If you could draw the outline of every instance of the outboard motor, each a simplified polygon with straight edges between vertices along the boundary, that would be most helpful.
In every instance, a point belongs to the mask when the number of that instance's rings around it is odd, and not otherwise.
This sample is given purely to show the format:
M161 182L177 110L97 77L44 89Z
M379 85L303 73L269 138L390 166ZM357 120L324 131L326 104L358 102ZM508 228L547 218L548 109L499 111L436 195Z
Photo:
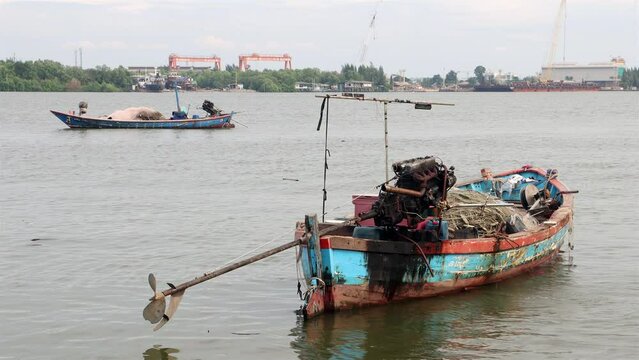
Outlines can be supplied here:
M81 101L78 106L79 106L79 115L81 116L87 113L88 105L89 104L85 101Z
M427 156L394 163L392 167L395 174L396 181L394 186L384 184L381 188L378 199L373 205L370 211L358 215L362 220L373 218L376 226L393 226L398 224L406 218L408 227L412 228L429 216L438 215L437 208L440 201L445 198L446 193L455 183L454 167L448 168L434 157Z
M202 105L202 109L206 112L208 113L209 117L217 116L218 115L222 113L222 111L214 106L214 103L210 101L206 100L205 100Z

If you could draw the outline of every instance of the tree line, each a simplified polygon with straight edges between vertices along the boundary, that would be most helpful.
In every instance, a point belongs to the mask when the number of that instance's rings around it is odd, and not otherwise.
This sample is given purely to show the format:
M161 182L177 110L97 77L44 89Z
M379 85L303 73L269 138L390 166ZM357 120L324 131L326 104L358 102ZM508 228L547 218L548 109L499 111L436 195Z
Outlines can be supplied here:
M631 89L632 87L639 88L639 68L635 67L636 68L629 68L625 69L621 79L621 84L624 88L625 89Z
M458 73L452 70L443 77L439 74L436 74L431 77L427 77L419 79L419 83L424 87L437 87L450 86L458 84ZM490 73L487 74L487 70L482 64L475 67L473 72L474 76L468 77L464 82L471 87L478 85L494 85L497 81L494 74ZM528 76L521 79L517 76L513 76L512 81L522 81L535 82L539 80L536 77Z
M104 65L89 69L83 69L72 66L66 66L52 60L18 61L9 59L0 61L0 91L69 91L102 92L131 91L134 80L129 71L125 67L110 68ZM288 70L239 71L236 65L227 65L224 70L187 71L180 74L194 78L200 88L221 89L235 83L242 83L245 89L250 89L261 92L295 92L295 83L302 82L338 86L352 80L372 81L375 91L386 91L392 89L382 66L344 64L339 71L325 71L315 68ZM424 87L440 87L458 84L457 72L452 70L443 76L439 74L415 80L407 80L418 82ZM495 80L493 74L487 74L485 66L479 65L474 70L474 75L465 80L469 86L494 84ZM639 68L626 68L620 83L625 88L639 87ZM390 75L390 81L398 81L399 75ZM525 77L523 81L537 81L532 77ZM165 67L159 70L167 75L169 69Z
M53 91L75 91L104 92L127 91L131 90L132 81L128 70L121 66L113 69L106 66L100 66L90 69L81 69L77 67L65 66L57 62L49 60L23 61L0 60L0 91L42 91L46 92Z
M357 66L350 64L344 64L340 71L325 71L315 68L311 68L288 70L265 70L261 71L249 70L241 72L235 65L227 65L225 70L219 71L211 70L182 72L181 74L192 78L197 81L198 87L217 89L221 89L235 83L242 83L244 88L262 92L290 92L295 91L295 84L299 82L322 84L337 86L351 80L360 80L371 81L375 89L379 91L388 91L389 85L382 67L376 67L372 64Z
M131 91L135 80L125 67L110 68L105 65L90 69L82 69L72 66L66 66L52 60L18 61L10 60L0 60L0 91L77 91L100 92ZM324 71L314 68L290 70L267 70L259 71L249 70L242 72L233 64L220 71L213 70L181 72L181 75L194 78L200 88L221 89L237 82L244 84L244 88L264 92L294 92L296 82L316 83L337 86L349 80L364 80L373 82L375 90L384 91L390 89L383 67L376 67L372 64L358 66L350 64L344 64L340 71ZM161 73L168 74L168 67L160 68Z
M454 85L458 83L458 73L451 69L443 78L440 74L436 74L431 77L425 77L418 80L420 84L424 87L435 88L439 88L445 86L449 86ZM488 84L492 81L495 81L489 77L485 76L486 70L485 66L479 65L474 69L475 76L471 77L466 80L469 86L482 85Z
M418 79L419 83L425 87L440 87L450 85L457 84L458 80L456 72L451 70L443 77L439 74L433 75L435 76ZM474 76L469 77L466 81L469 86L484 85L494 85L496 81L494 74L486 74L486 68L479 64L474 70ZM620 82L621 87L627 90L634 88L639 88L639 68L627 68L625 69ZM532 76L528 76L521 79L516 76L513 76L512 81L525 81L533 83L539 81L539 79Z

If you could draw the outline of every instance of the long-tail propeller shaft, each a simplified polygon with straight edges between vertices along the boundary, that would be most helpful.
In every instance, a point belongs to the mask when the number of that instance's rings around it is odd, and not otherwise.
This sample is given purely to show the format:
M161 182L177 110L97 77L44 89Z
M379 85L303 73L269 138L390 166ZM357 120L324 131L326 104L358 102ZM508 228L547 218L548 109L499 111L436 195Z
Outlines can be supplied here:
M173 316L177 310L186 289L218 276L288 249L305 243L306 239L298 239L291 242L284 244L272 249L233 263L211 272L176 286L167 282L169 288L163 291L157 291L157 282L155 276L151 273L148 277L149 284L153 293L149 303L143 311L143 318L156 325L154 331L158 330L168 322ZM166 308L166 297L170 296L169 306Z

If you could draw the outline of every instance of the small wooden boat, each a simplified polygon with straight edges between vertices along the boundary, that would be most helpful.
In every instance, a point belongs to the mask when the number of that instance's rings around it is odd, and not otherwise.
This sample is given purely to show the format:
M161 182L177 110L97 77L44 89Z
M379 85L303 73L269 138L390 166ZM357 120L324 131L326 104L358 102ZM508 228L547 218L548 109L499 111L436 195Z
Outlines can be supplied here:
M428 156L393 163L394 178L388 176L388 154L386 154L386 181L381 184L379 195L354 196L355 216L343 223L319 222L316 216L307 215L304 222L298 222L295 238L306 240L298 248L298 263L302 267L307 287L302 312L306 319L322 313L411 299L424 298L458 291L511 278L553 259L572 234L572 209L574 193L558 180L556 170L545 170L527 166L493 176L490 170L482 169L482 178L457 185L453 167L447 168L439 158ZM383 103L386 124L387 105L391 103L413 103L416 109L428 110L436 103L424 103L401 100L384 100L372 98L363 100ZM328 101L336 97L324 96L318 129L322 124L323 110L326 102L326 138L328 138ZM456 207L462 223L451 227L452 215ZM509 212L488 212L488 208L495 209L509 207ZM474 198L480 201L469 203L463 199ZM387 129L385 125L385 143L388 150ZM486 222L491 223L491 229L481 225ZM475 213L459 211L472 208ZM323 168L328 169L327 157ZM326 195L326 182L323 190Z
M305 222L298 224L296 237L308 236L309 242L301 245L298 258L302 266L309 291L304 296L303 314L307 319L323 313L403 300L429 297L463 290L511 278L553 259L572 234L572 192L554 176L539 168L524 167L499 174L492 178L475 180L458 186L458 190L471 190L488 195L495 192L495 184L504 184L517 175L526 182L519 182L510 192L502 194L503 204L519 208L522 204L520 192L536 193L527 186L532 186L545 194L548 205L534 208L544 212L541 223L533 229L514 231L501 230L490 236L482 237L470 228L453 231L446 229L446 220L425 220L435 224L428 234L428 227L410 226L405 214L394 220L403 222L392 226L335 225L329 222L317 223L317 217L307 216ZM407 191L393 198L405 207L404 201L417 198ZM368 196L365 202L369 203L376 197ZM367 212L366 206L358 209ZM487 207L493 204L478 204Z
M302 284L298 281L298 293L303 301L301 312L305 318L312 318L323 313L452 293L514 277L552 260L566 242L571 249L573 193L558 178L558 172L528 166L494 175L487 169L482 169L481 178L456 185L455 167L447 167L438 157L428 156L393 163L394 177L389 176L388 153L386 153L386 180L379 185L379 195L354 195L355 215L343 221L325 221L326 187L326 172L328 168L328 109L330 99L379 102L383 104L385 125L387 119L387 105L392 103L411 104L417 109L430 110L432 106L449 104L343 96L325 95L322 103L318 131L325 115L324 203L321 223L316 215L308 215L297 224L293 241L222 267L176 286L168 283L170 288L158 292L156 277L149 273L149 282L153 295L142 316L159 329L173 317L187 289L208 280L294 247L297 252L297 262L303 270L306 291L302 291ZM388 150L388 132L385 126L385 143Z
M51 110L56 117L70 128L78 129L97 128L126 129L228 129L236 127L231 121L234 113L221 114L217 115L198 118L170 119L148 120L120 120L104 118L91 117Z
M177 111L173 111L170 118L163 118L162 114L150 108L131 108L116 112L110 116L94 117L86 116L88 105L84 100L79 103L79 110L77 116L73 110L67 113L51 110L56 117L70 128L79 128L83 129L92 128L133 129L228 129L236 127L231 123L234 112L224 113L211 102L206 99L200 108L208 114L204 116L193 115L189 118L187 112L180 107L179 94L179 86L175 86L175 92Z

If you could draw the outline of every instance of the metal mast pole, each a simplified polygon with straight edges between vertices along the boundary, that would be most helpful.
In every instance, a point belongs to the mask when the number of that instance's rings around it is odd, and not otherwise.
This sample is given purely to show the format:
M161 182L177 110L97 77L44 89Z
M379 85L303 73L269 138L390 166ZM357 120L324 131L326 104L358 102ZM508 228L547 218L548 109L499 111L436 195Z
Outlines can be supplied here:
M388 161L388 114L387 107L389 103L396 103L411 104L415 106L415 109L422 110L430 110L433 105L446 105L451 106L455 104L447 103L424 102L407 100L393 99L364 98L363 96L354 96L316 95L317 98L324 98L326 102L326 107L327 129L328 127L328 103L329 99L335 99L359 101L370 101L384 104L384 123L385 163L385 168L386 182L390 181ZM330 154L327 149L328 130L326 130L325 149L325 177L324 181L326 181L326 164L327 156ZM317 132L320 130L323 117L320 114L320 121L317 128ZM324 101L321 110L321 114L323 114L324 106ZM326 193L324 187L324 202L326 199ZM323 212L325 210L323 206Z
M388 136L387 115L387 107L388 103L385 101L383 102L384 106L384 128L385 136L384 134L385 148L385 173L387 183L389 181L388 162Z
M325 222L326 207L325 207L327 199L326 183L327 175L328 164L327 163L329 152L327 145L328 143L329 109L329 102L330 104L329 98L326 98L326 114L325 137L325 149L324 153L325 157L324 166L324 179L322 212L322 222Z

